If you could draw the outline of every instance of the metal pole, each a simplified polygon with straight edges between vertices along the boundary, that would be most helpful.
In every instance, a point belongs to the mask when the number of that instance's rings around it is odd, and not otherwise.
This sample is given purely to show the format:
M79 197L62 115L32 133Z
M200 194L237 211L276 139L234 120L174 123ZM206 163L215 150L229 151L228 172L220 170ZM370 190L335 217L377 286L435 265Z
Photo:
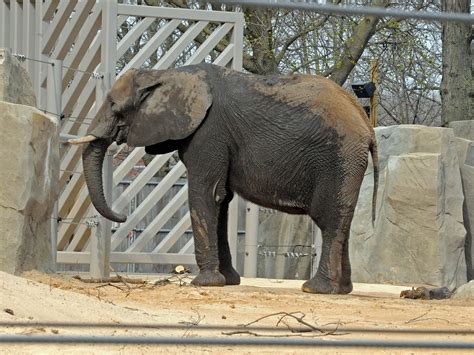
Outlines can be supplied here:
M116 55L117 39L116 41L117 1L105 0L102 3L101 53L101 63L98 70L104 72L103 79L98 79L96 90L96 100L95 105L97 113L102 103L103 99L115 80ZM91 235L91 246L90 273L92 278L108 278L110 274L111 226L111 221L99 216L98 227L94 229ZM117 147L114 143L108 150L104 160L103 170L104 192L106 199L111 206L112 203L113 175L113 155L117 152Z
M257 249L258 237L259 215L259 207L251 202L247 202L246 211L246 224L245 247L244 270L244 277L257 277L257 260L258 254Z
M0 335L0 343L32 343L43 344L47 343L66 344L162 344L191 345L202 345L209 346L214 345L241 346L245 345L252 346L288 346L292 347L301 346L307 346L312 347L314 352L317 352L316 347L348 347L393 348L418 348L441 349L474 349L474 342L470 341L434 340L408 340L402 339L398 340L372 339L341 339L343 340L312 338L283 338L261 337L254 338L244 337L233 338L231 337L175 337L141 336L75 335Z
M264 8L291 9L315 12L320 13L336 15L350 15L386 17L391 17L405 19L411 19L409 18L431 21L445 22L450 21L474 24L474 16L466 13L444 12L412 11L408 11L396 9L388 9L381 7L363 6L335 5L326 3L320 4L311 1L305 2L300 2L280 0L212 0L211 3L223 3L231 5L251 6Z
M111 232L112 222L101 216L98 219L98 226L92 230L91 237L90 251L91 255L90 262L90 274L92 278L104 279L110 277L110 260L111 238ZM103 164L103 172L104 194L107 202L111 204L112 200L113 178L113 156L118 149L115 143L108 148ZM104 78L98 79L96 90L96 112L98 111L107 91L111 85L111 73L104 73Z
M48 65L47 80L47 110L55 115L59 127L60 122L59 118L62 111L62 60L52 60L50 65ZM57 240L58 224L57 220L58 216L58 201L56 201L53 207L53 211L51 217L51 221L50 225L52 266L54 271L56 270L57 256Z
M232 258L232 266L237 270L237 256L238 234L238 203L239 197L236 193L229 205L228 220L228 241L231 254Z

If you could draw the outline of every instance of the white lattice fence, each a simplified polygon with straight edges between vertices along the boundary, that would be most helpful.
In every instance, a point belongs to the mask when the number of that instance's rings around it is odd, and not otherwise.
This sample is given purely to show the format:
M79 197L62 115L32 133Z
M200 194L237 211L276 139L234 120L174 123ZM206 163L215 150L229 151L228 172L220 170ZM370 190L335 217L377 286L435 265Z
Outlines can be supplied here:
M128 69L144 67L158 69L198 63L204 61L241 70L243 18L242 13L191 10L125 5L119 5L113 1L76 0L70 1L4 1L0 2L1 35L0 44L33 59L25 62L33 80L40 108L45 109L47 100L46 93L48 62L55 60L62 62L62 82L61 111L64 116L61 129L62 136L85 134L95 112L95 101L99 102L114 80ZM134 241L125 248L123 242L129 238L129 234L185 173L184 165L179 161L128 217L127 222L117 226L111 240L110 261L128 263L194 263L192 240L185 242L178 252L168 253L191 225L188 213L184 213L166 236L157 242L151 251L145 251L163 226L187 204L187 185L183 186ZM97 215L90 202L82 173L81 152L80 147L64 145L61 149L60 187L62 192L58 204L59 220L57 237L58 263L90 263L90 239L94 232L89 217ZM172 153L154 157L118 198L112 204L114 210L128 211L129 203L138 193L168 162ZM112 187L116 187L145 155L144 148L135 148L113 168ZM236 241L236 202L231 205L230 238ZM110 224L104 224L106 233L110 235Z

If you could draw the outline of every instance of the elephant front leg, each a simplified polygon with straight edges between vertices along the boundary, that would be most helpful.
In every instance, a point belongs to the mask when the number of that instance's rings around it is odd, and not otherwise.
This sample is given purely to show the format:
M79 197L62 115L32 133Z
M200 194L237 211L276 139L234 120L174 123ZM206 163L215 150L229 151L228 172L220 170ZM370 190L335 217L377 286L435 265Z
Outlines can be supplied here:
M202 196L202 192L190 190L189 196L189 200L194 237L195 251L196 261L200 271L198 275L193 279L192 284L198 286L222 286L226 284L226 279L219 270L219 260L217 231L218 219L220 206L213 201L211 196Z

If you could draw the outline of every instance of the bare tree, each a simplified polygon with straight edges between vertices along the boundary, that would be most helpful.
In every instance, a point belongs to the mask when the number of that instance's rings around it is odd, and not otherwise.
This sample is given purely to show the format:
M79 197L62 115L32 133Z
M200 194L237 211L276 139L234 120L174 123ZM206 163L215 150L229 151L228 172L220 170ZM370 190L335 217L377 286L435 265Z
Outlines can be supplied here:
M443 74L441 86L442 106L442 117L444 125L454 121L473 119L472 104L474 97L473 80L472 76L470 47L472 39L472 28L470 24L447 22L443 24L442 38L443 44ZM469 13L470 0L441 0L443 10L449 12L460 12Z

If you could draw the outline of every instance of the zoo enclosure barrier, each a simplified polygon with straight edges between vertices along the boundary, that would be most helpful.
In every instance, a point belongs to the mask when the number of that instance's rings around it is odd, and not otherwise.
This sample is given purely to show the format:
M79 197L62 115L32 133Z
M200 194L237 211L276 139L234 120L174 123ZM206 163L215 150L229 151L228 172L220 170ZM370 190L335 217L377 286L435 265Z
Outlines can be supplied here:
M37 98L37 107L60 118L60 136L62 140L84 135L104 96L116 79L129 69L142 67L160 69L200 63L204 61L241 70L242 66L243 14L239 12L209 11L118 4L109 0L73 0L69 1L47 0L0 0L0 47L10 48L23 61L31 78ZM110 146L104 162L104 178L106 197L114 210L126 212L129 216L125 223L112 225L110 221L98 216L90 201L82 172L81 148L64 144L60 148L60 194L52 220L53 254L60 264L90 264L91 277L103 278L109 275L110 263L195 264L193 241L186 232L191 226L187 203L187 183L171 196L169 190L185 173L185 168L181 161L170 163L173 153L156 156L139 171L135 168L145 155L143 146L126 152L126 146ZM132 210L129 203L157 173L167 166L171 169L138 206ZM229 241L235 264L237 243L237 197L229 208ZM132 170L136 176L124 191L112 201L116 187ZM254 277L257 254L256 249L246 258L251 258L246 274ZM153 207L158 204L162 207L159 213L143 226L143 221L150 217ZM130 233L141 224L143 230L138 238L130 238ZM255 239L258 226L249 224L247 234ZM246 212L255 216L259 213L255 205L249 204ZM170 231L163 235L159 233L163 230ZM163 203L166 197L170 202Z

